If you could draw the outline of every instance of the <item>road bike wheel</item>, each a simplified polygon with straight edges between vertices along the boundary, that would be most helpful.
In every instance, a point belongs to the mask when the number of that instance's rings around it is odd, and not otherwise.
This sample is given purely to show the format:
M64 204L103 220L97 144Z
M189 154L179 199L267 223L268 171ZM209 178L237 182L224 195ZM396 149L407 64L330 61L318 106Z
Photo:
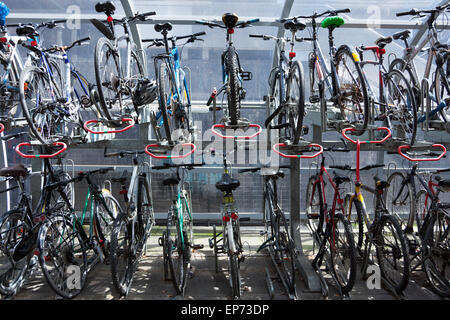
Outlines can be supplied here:
M287 87L281 83L285 81L279 69L277 69L271 73L269 80L269 109L268 118L265 122L265 126L268 128L277 126L283 124L282 117L276 116L271 117L275 111L281 108L284 98L284 93L283 88ZM282 129L278 129L278 138L282 138L287 135Z
M47 281L51 288L59 295L64 298L71 299L75 297L81 292L85 285L87 276L87 248L80 232L82 227L78 221L63 215L57 214L47 218L39 230L38 238L39 260L42 270Z
M351 228L354 239L355 247L359 256L363 257L363 247L364 235L366 231L365 228L365 224L363 214L363 210L361 202L354 197L351 204L350 201L352 194L346 194L344 201L345 215L350 224L350 228ZM351 205L351 209L349 211L349 205Z
M395 215L402 225L402 227L405 227L407 222L407 217L411 214L416 215L416 205L410 183L408 182L404 186L405 177L402 173L398 172L394 172L388 177L387 181L389 186L384 193L384 196L387 209L391 214Z
M19 88L23 114L28 122L30 133L32 137L38 140L43 144L50 144L57 140L58 136L64 135L65 123L63 118L56 114L56 100L59 96L59 89L50 84L49 80L46 74L38 67L31 66L24 69L20 77Z
M437 105L439 105L443 99L450 97L450 55L448 52L440 58L443 59L443 65L438 69L437 67L434 73L435 74L434 85L433 83ZM441 117L446 120L450 119L448 113L448 108L440 111ZM446 115L445 110L447 113Z
M95 227L94 231L100 242L100 244L106 257L109 257L110 252L110 248L111 236L113 231L114 225L114 221L122 211L119 203L112 195L107 189L102 189L102 196L106 204L106 208L99 200L95 200Z
M430 208L431 202L431 198L427 197L427 193L426 190L421 190L417 193L416 198L416 204L415 217L417 225L417 230L421 230L424 223L425 218Z
M230 47L225 55L225 61L226 71L228 74L228 83L226 84L229 88L229 92L227 92L228 108L228 114L231 125L236 125L239 117L240 99L240 84L238 76L239 71L239 67L236 53L234 48Z
M185 239L186 234L181 232L180 227L179 220L173 211L169 211L167 222L167 227L166 231L167 241L165 251L167 255L169 267L173 284L177 294L182 294L187 275L188 269L187 271L188 263L186 253L187 248Z
M298 61L294 61L291 69L291 73L289 74L288 83L287 108L289 128L292 139L294 145L298 144L302 130L303 124L303 120L305 112L305 93L304 74L302 66Z
M421 87L410 65L406 63L406 61L400 58L395 58L391 63L389 67L389 72L390 70L395 69L401 71L406 78L413 92L415 99L416 103L417 111L419 111L422 101L421 94Z
M407 286L409 280L410 268L409 252L408 252L405 238L402 230L397 218L391 215L384 215L380 218L374 237L374 242L376 249L376 254L382 277L389 283L398 294L401 294Z
M312 232L313 237L317 234L318 240L323 237L324 227L325 204L323 202L323 191L320 182L315 183L317 182L319 177L315 176L311 176L308 182L306 194L306 210L307 222Z
M430 222L425 232L425 236L422 247L422 251L424 262L423 266L429 283L434 292L443 297L450 297L450 266L449 262L450 254L450 217L448 213L443 210L439 210L432 215Z
M110 261L112 280L115 288L121 296L126 296L130 288L134 272L133 267L134 265L135 255L132 251L136 244L136 239L132 235L132 225L136 220L129 220L125 213L120 213L113 223L113 229L111 234L110 255Z
M176 86L171 75L172 75L170 67L166 60L162 60L159 67L159 71L157 77L158 84L159 90L159 105L164 127L166 139L170 142L176 140L171 137L174 133L174 130L178 129L177 122L177 107L176 102L174 99L174 90Z
M355 126L357 130L354 134L362 134L367 127L369 115L369 104L368 95L365 82L363 79L361 67L354 59L351 50L346 46L341 46L338 50L335 56L337 80L338 80L340 87L336 88L338 92L337 105L340 108L342 117L351 124Z
M387 74L385 79L384 96L386 100L383 102L387 105L383 109L385 114L389 119L399 123L401 130L401 136L406 140L407 144L412 145L414 144L417 130L417 112L416 99L413 91L406 77L398 70L394 69Z
M107 38L100 38L96 45L94 57L95 74L100 105L106 118L109 120L118 119L122 114L123 101L122 97L123 91L123 81L121 75L121 68L119 61L118 51L116 51L112 43Z
M186 243L186 248L190 248L190 245L194 244L194 233L193 224L192 207L191 196L189 192L185 190L184 191L184 197L181 198L182 202L183 218L183 229L186 235L185 241ZM189 262L190 260L190 249L188 249L186 253L186 257Z
M17 256L18 246L34 236L31 230L32 224L22 210L12 210L3 214L0 220L0 294L8 296L14 295L24 281L30 262L35 241L30 241L33 245L30 250L26 250Z
M332 235L329 241L331 254L330 256L333 272L340 287L344 294L349 293L352 289L354 285L356 277L356 251L353 234L350 223L341 213L337 213L334 217L332 228Z

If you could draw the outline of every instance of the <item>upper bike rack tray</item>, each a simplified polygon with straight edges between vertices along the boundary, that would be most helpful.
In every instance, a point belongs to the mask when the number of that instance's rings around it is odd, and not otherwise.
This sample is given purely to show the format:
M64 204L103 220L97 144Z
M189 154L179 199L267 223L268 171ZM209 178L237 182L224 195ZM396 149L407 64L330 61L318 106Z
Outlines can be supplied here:
M220 132L215 129L218 128L229 129L233 129L235 130L239 128L231 128L223 124L214 124L211 128L212 132L217 136L223 139L229 139L246 140L251 139L259 135L262 131L262 129L260 125L256 124L249 124L244 127L247 128L257 128L258 130L254 133L252 135L246 136L229 136L221 134Z
M412 162L432 161L439 161L446 153L446 147L440 144L434 144L430 147L435 147L440 148L444 151L437 157L433 158L412 158L402 152L402 150L407 150L411 149L411 145L407 145L399 146L397 151L398 151L399 154L406 159Z
M16 153L18 153L21 157L26 158L53 158L57 156L67 150L67 145L63 142L55 142L54 141L53 146L62 146L62 148L54 153L53 154L45 155L41 155L37 154L29 155L25 154L20 151L20 148L24 146L32 146L33 144L28 142L24 142L19 144L18 144L15 149Z
M89 128L88 125L93 123L97 123L101 122L102 123L107 122L111 123L115 121L115 120L102 121L96 120L89 120L84 123L83 128L88 132L94 134L106 134L117 133L121 133L128 130L134 126L135 122L132 118L122 118L121 120L122 124L123 122L127 122L131 123L127 126L123 128L119 129L108 130L100 131L94 131Z
M352 128L347 128L343 129L341 133L345 139L353 143L354 144L379 144L384 143L390 136L391 138L392 133L390 129L386 127L380 127L375 129L378 131L387 131L388 134L381 140L371 141L359 140L354 140L347 136L346 133L349 131L355 131L358 129Z
M280 143L273 145L272 150L279 155L285 158L293 158L310 159L314 158L318 156L323 153L323 148L321 145L312 143L308 144L308 147L318 147L319 149L319 151L314 154L310 155L299 155L301 154L291 155L285 154L281 152L276 148L279 147L286 147L287 145L283 143Z
M149 148L156 147L162 147L161 145L157 144L150 144L145 147L145 152L150 156L153 158L158 159L168 159L185 158L190 155L196 151L196 147L195 144L191 143L184 143L180 145L183 146L190 146L191 148L191 150L185 154L181 155L163 155L159 156L149 151Z

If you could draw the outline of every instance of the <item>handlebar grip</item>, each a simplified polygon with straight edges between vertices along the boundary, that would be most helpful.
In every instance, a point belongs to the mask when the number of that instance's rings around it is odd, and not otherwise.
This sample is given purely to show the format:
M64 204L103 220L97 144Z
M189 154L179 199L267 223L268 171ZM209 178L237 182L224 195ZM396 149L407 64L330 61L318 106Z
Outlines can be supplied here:
M207 22L203 21L196 20L196 21L193 22L200 24L205 25L209 24Z
M90 41L91 39L91 37L89 36L78 40L73 43L76 44L81 44L83 42Z
M67 22L67 19L60 19L62 20L57 20L53 21L53 23L58 24L59 23L63 23Z
M413 8L412 10L406 12L402 12L396 13L396 15L397 17L402 16L410 15L414 15L416 12Z
M197 36L206 35L206 32L199 32L192 35L193 36Z
M183 146L190 146L191 148L191 150L185 154L181 155L177 155L173 156L172 155L158 156L154 154L149 151L149 148L154 147L160 147L160 145L156 144L150 144L146 146L144 151L150 156L153 158L158 159L166 159L185 158L192 154L196 151L196 147L195 144L189 143L184 143L180 145Z
M264 35L260 35L250 34L249 37L256 38L264 38Z
M251 23L259 22L261 20L259 18L255 18L255 19L248 20L247 22L248 24Z
M351 11L351 9L349 8L344 8L346 9L342 9L334 11L336 13L350 13Z
M154 11L150 12L149 12L141 14L140 15L145 17L149 16L156 15L156 12Z
M207 106L211 106L210 105L215 97L216 97L217 93L217 91L218 90L214 89L208 100L206 104Z

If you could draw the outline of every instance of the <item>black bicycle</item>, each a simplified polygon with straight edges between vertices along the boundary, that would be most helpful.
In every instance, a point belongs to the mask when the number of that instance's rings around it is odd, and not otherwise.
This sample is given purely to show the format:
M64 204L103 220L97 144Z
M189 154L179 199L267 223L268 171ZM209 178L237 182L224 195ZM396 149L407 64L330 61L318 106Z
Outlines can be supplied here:
M227 94L228 109L223 109L225 113L222 122L226 125L236 126L237 125L242 125L246 126L248 124L248 120L240 117L241 101L246 97L246 92L243 86L243 81L247 81L252 79L252 75L251 72L244 72L240 64L239 57L233 44L232 36L234 33L235 28L243 28L248 27L252 24L259 21L259 19L253 19L241 22L238 23L238 16L232 13L225 13L222 17L223 25L214 22L206 21L197 21L195 22L207 26L211 28L216 27L227 29L227 47L222 56L221 61L223 73L223 85L208 101L207 105L210 105L214 97L222 93Z

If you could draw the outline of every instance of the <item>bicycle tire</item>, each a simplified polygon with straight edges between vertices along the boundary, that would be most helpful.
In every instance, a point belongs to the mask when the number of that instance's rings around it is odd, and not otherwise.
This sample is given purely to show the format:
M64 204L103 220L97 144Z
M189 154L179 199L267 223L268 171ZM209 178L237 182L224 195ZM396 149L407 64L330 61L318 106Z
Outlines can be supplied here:
M439 70L435 70L435 77L433 86L435 90L436 104L439 105L443 98L450 97L450 56L447 52L444 57L445 61ZM444 111L445 110L440 110L440 115L445 122L449 120ZM444 84L442 84L442 76L441 72L446 75Z
M426 207L425 206L425 200L427 195L427 191L422 189L417 193L416 198L416 204L415 217L417 225L417 230L421 230L425 220L426 215L430 208L431 199L432 198L428 197Z
M296 104L296 108L289 108L290 111L288 116L289 120L291 133L293 140L293 144L296 145L298 144L302 131L304 115L305 111L305 82L303 68L301 64L297 61L294 61L291 68L288 80L289 93L287 98L288 104L293 100L292 95L292 88L298 88L298 98L294 104Z
M414 199L418 199L414 195L410 184L408 181L403 188L401 195L400 190L405 179L405 176L400 172L393 172L387 179L389 186L384 193L386 206L390 214L394 214L401 223L404 219L398 214L404 212L407 216L412 215L416 216L416 203ZM397 203L394 203L394 199L398 197Z
M118 115L121 116L122 104L122 94L118 92L121 90L122 72L119 62L118 54L113 45L107 38L100 38L96 45L94 56L95 79L96 78L98 96L100 105L103 111L103 115L109 120L115 120ZM105 73L109 73L108 77L113 77L103 79L103 73L101 69L103 47L105 47L106 56L107 61L112 56L112 63L110 71ZM115 99L116 95L118 97L119 107L119 113L114 113L109 109L113 109L116 102ZM106 60L105 67L107 62Z
M342 117L350 123L354 125L357 130L353 133L356 135L362 135L367 128L369 116L369 101L366 84L363 78L361 67L359 63L354 60L351 49L347 46L344 45L339 47L334 57L336 64L336 74L339 79L339 63L344 56L348 57L354 67L355 74L350 77L353 83L350 83L350 93L351 99L350 103L352 104L350 114L356 114L355 119L352 119L351 115L347 116L346 109L347 109L342 100L338 101L337 105L340 108ZM336 88L339 98L346 95L342 91L344 84L347 85L342 77L339 81L341 88ZM354 104L355 100L358 105L356 109ZM352 80L356 77L357 83Z
M389 282L397 294L401 294L406 288L409 282L410 268L409 252L408 252L405 238L399 222L393 215L383 215L380 219L374 237L374 241L376 249L376 254L382 278ZM398 280L391 277L392 273L387 271L388 262L386 263L390 256L393 258L391 265L393 265L394 269L399 272ZM394 244L391 243L386 247L381 248L386 242L387 235L392 235L394 239ZM385 226L389 229L385 237L383 234L383 230ZM402 265L400 268L398 266L401 258L403 260ZM392 245L396 245L395 249L392 249Z
M30 264L30 261L33 254L32 250L24 255L20 260L12 264L9 259L14 260L14 252L18 249L13 249L22 241L26 240L29 235L33 237L32 230L32 223L22 210L15 209L5 212L0 219L0 261L1 265L0 284L0 294L7 296L11 296L14 295L23 283ZM9 264L10 268L6 269Z
M230 281L232 292L232 296L233 300L240 299L241 295L240 282L241 284L238 258L236 254L229 254L228 256L229 272Z
M342 293L346 294L350 292L355 284L356 274L356 254L355 256L356 249L354 241L354 238L350 223L341 213L336 213L334 217L335 222L342 223L343 235L342 239L344 239L342 248L336 248L334 245L339 242L340 237L339 236L341 227L335 228L335 224L333 224L333 229L332 242L330 242L330 262L332 266L333 272L338 283L341 288ZM338 263L337 260L338 254L336 252L343 253L343 259L344 263ZM336 231L338 231L338 236L336 236Z
M231 125L236 125L239 117L238 113L240 105L240 88L239 81L238 77L239 69L236 52L233 47L229 47L225 55L226 72L228 73L228 80L227 87L229 87L229 91L227 95L229 119Z
M29 126L30 135L38 140L43 144L51 144L57 140L57 135L63 133L64 125L64 121L60 116L56 117L53 112L48 112L40 110L43 106L40 103L42 97L42 100L56 101L54 97L59 97L58 88L52 88L47 75L40 68L33 66L29 66L22 71L19 83L19 91L23 114L25 117ZM31 90L38 91L35 96ZM34 106L37 101L38 106ZM32 101L34 97L36 101ZM45 107L49 105L48 103Z
M323 192L321 184L316 175L311 177L308 182L306 194L306 209L307 221L313 233L313 238L315 233L319 240L323 237L325 213L325 205L323 201Z
M347 218L351 225L351 229L354 230L354 226L356 223L357 232L357 236L356 234L357 239L355 242L355 247L360 256L363 256L363 246L365 230L365 226L363 212L363 208L361 203L356 197L353 199L352 210L349 214ZM347 205L346 204L345 209L349 203L350 198L348 194Z
M397 97L392 101L385 101L386 104L394 108L394 112L391 110L386 110L387 116L398 114L397 120L394 115L394 119L400 122L407 144L414 145L417 131L417 107L413 91L410 86L408 81L401 71L394 69L389 71L385 79L385 87L386 92L394 88L394 93L390 92L386 95L389 97ZM399 112L395 109L400 108ZM397 77L397 81L393 79ZM403 85L399 84L403 81Z
M107 208L104 207L100 200L95 199L94 205L95 211L94 216L95 222L94 227L94 231L100 243L103 252L106 258L110 257L110 252L111 236L113 231L114 225L114 221L122 211L118 200L113 197L111 193L106 189L102 189L102 196L105 201ZM108 208L111 212L111 215L107 210Z
M425 260L423 265L427 279L433 291L442 297L450 297L450 267L448 263L448 257L450 250L450 218L444 211L439 210L433 214L426 229L422 247L422 255Z
M416 98L416 103L417 111L419 111L422 103L421 92L421 87L410 65L404 60L400 58L396 58L390 63L389 67L389 71L393 70L394 69L400 70L405 75L405 74L408 76L405 76L408 80Z
M49 216L39 230L38 238L39 256L40 265L47 282L54 292L66 299L71 299L80 294L86 284L87 272L87 249L85 245L85 241L81 235L82 227L79 221L73 221L77 218L69 218L60 214ZM79 271L79 277L75 278L78 272L70 272L68 266L75 266ZM69 278L76 281L69 286ZM63 275L62 283L59 282L61 273ZM64 274L68 277L64 281Z

